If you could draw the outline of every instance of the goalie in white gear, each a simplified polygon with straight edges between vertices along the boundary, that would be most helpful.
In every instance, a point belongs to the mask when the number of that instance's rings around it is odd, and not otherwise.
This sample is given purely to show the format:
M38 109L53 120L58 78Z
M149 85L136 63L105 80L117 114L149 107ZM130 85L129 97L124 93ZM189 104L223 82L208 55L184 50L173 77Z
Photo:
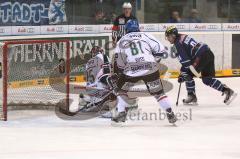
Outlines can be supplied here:
M115 51L115 65L118 69L118 78L117 87L116 91L118 95L117 97L118 101L117 105L118 115L112 118L112 121L117 122L125 122L127 114L126 109L127 104L126 100L128 97L125 92L121 89L127 81L128 82L135 83L141 80L144 82L150 94L154 96L160 105L166 112L168 119L170 123L176 123L177 119L172 110L170 102L168 98L165 94L160 80L159 63L155 60L162 56L165 51L164 47L157 39L150 35L139 31L139 23L135 20L130 20L126 23L125 27L127 34L120 39L117 44Z
M114 79L114 75L112 75L111 66L111 64L108 57L104 53L104 52L100 47L96 46L95 45L90 52L91 56L91 59L89 59L85 67L85 75L87 83L86 84L87 88L86 91L88 92L87 95L80 94L79 97L79 110L82 111L99 111L100 108L104 108L104 111L109 110L109 112L100 115L103 117L107 118L111 118L114 113L115 115L116 107L116 96L113 94L112 89L112 82L118 79ZM131 110L133 108L137 107L137 103L136 98L132 98L126 101L130 104L129 105L128 110Z
M90 53L91 55L91 59L89 59L85 67L85 75L87 83L86 83L88 95L86 95L80 94L79 104L80 110L88 111L92 111L94 108L94 106L98 106L99 104L103 104L108 100L112 100L110 99L115 97L114 96L109 90L109 87L106 79L110 77L111 69L111 65L109 61L109 59L106 54L105 56L103 49L99 46L95 46L91 49ZM90 89L92 88L97 88L95 89Z

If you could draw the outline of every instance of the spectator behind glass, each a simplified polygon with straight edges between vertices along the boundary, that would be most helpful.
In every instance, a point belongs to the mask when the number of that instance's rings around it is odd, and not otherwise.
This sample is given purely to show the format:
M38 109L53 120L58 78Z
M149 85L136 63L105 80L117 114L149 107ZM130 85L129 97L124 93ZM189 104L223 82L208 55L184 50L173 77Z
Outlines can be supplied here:
M240 18L231 18L227 21L229 21L229 23L240 23Z
M171 14L171 18L166 22L169 23L181 23L182 21L178 11L174 10L176 11L172 11Z
M95 24L105 24L109 23L108 19L106 17L104 12L102 11L97 11L95 14Z
M187 19L183 22L190 23L201 23L202 21L199 17L199 15L197 9L192 9L190 15L190 17L188 18L185 18Z
M112 25L117 16L116 13L112 12L111 14L110 12L110 19L109 17L110 21L110 22Z

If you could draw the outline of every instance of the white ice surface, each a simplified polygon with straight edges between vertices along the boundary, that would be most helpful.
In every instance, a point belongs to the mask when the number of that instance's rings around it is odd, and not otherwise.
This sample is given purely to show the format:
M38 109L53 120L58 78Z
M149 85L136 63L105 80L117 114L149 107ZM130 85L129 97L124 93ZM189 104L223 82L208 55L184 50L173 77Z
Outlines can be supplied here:
M167 121L160 120L136 121L129 121L122 127L113 127L108 119L102 119L98 118L84 121L65 121L58 118L50 111L9 111L9 121L5 122L0 122L0 159L103 159L129 159L148 159L152 158L165 159L240 159L240 100L239 95L229 107L223 104L223 97L216 91L203 85L200 80L196 80L197 92L199 102L199 106L195 107L188 107L181 105L174 111L183 113L188 112L190 108L192 109L192 120L180 121L178 127L170 126ZM144 97L139 100L139 105L143 112L157 112L159 107L152 97ZM220 79L237 92L240 92L239 78ZM178 85L175 80L171 80L174 84L174 89L168 94L174 106L176 100ZM182 89L180 99L184 98L186 94L185 85Z

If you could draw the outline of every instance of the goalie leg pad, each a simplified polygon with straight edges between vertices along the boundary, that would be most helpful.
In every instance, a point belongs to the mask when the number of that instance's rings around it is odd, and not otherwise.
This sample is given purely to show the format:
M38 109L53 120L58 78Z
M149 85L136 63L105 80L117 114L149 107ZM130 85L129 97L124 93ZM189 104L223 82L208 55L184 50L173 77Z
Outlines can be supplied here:
M125 111L127 106L128 106L128 104L124 99L123 97L126 95L122 94L118 96L117 99L118 100L117 104L117 108L118 112L124 112Z

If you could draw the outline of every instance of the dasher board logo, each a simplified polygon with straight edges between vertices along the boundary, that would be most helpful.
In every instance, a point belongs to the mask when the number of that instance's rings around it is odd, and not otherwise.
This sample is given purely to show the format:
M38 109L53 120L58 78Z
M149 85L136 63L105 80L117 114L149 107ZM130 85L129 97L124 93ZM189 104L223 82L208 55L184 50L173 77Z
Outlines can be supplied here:
M171 26L175 26L178 30L183 31L189 31L189 24L185 23L171 24L173 23L167 23L165 24L159 24L159 31L164 31L165 32L167 28Z
M0 27L0 36L9 35L13 34L12 33L12 27L10 26L3 26L5 27Z
M99 32L102 33L111 33L112 31L112 25L99 25Z
M27 0L16 0L18 1L6 0L4 1L2 0L0 4L0 24L1 26L5 26L10 25L8 26L17 25L19 26L24 25L42 25L55 24L59 24L67 21L67 19L65 11L65 0Z
M201 24L197 23L195 24L190 24L190 30L195 31L195 30L198 31L221 31L221 24L213 23L209 23Z
M141 24L140 26L140 30L143 31L148 32L152 32L156 31L157 33L158 29L158 24Z
M16 27L12 27L12 35L26 35L30 34L28 35L40 34L40 26L14 26Z
M99 46L103 49L105 54L108 55L109 55L109 49L107 44L109 43L109 36L86 36L84 37L76 37L70 38L71 42L70 47L71 47L70 58L70 63L72 64L71 71L71 76L78 76L84 73L85 69L85 65L91 57L90 50L95 46Z
M222 30L225 31L225 30L228 31L240 31L240 23L226 23L222 24Z
M69 33L97 33L98 31L97 32L97 27L94 25L69 25Z
M60 34L58 33L64 34L66 33L67 35L68 31L68 25L57 25L49 26L51 25L47 25L45 26L41 26L41 34Z

